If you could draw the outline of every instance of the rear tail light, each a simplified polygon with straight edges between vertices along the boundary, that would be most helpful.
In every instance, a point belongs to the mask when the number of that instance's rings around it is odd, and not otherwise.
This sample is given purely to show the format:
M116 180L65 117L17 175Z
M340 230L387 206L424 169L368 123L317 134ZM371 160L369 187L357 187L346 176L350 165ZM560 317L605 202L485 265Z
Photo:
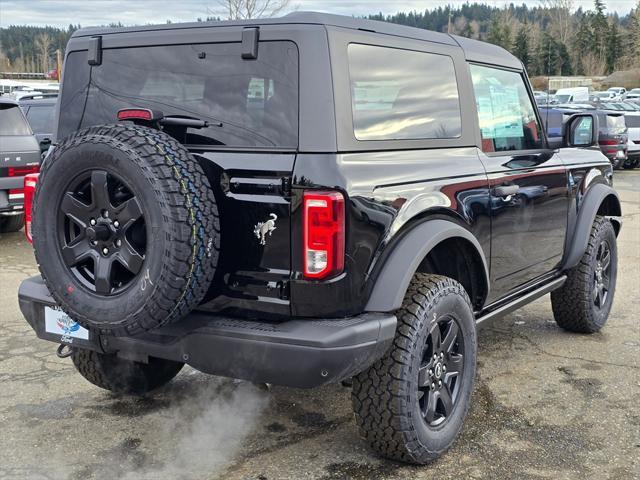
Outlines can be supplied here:
M39 173L32 173L25 176L24 181L24 204L25 226L25 234L29 243L33 243L32 232L32 220L33 200L38 177Z
M19 167L8 167L8 177L22 177L29 174L37 173L39 170L39 166L35 166ZM23 188L15 188L13 189L9 189L9 200L18 200L23 198L24 191Z
M599 144L601 147L612 146L616 146L620 143L619 140L601 140L600 139ZM616 154L617 150L618 149L605 148L604 150L606 154Z
M345 234L345 207L343 194L336 192L310 192L304 192L303 200L304 250L304 277L314 279L322 279L336 275L342 272L344 268Z

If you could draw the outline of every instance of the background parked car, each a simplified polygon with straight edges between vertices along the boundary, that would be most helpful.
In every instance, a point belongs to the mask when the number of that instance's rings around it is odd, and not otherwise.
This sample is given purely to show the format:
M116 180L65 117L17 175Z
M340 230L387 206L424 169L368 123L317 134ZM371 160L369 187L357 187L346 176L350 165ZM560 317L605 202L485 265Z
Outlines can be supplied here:
M593 101L613 101L617 98L617 94L613 92L607 91L603 91L605 92L595 92L591 95L590 100Z
M16 102L0 97L0 157L2 161L0 165L0 232L19 231L24 221L23 209L24 201L23 183L25 174L38 172L39 168L41 155L37 140L33 134L23 113Z
M622 168L627 159L628 142L627 129L624 115L621 111L601 110L587 104L564 104L564 105L545 108L540 108L541 117L551 144L562 138L564 122L572 115L585 110L591 110L597 115L599 127L598 143L602 152L610 161L615 169Z
M640 112L639 112L625 114L625 123L627 127L628 143L628 158L624 165L625 168L636 168L640 166Z
M640 88L634 88L627 93L626 99L629 100L640 100Z
M572 88L562 88L557 90L555 94L555 98L558 103L583 102L589 101L589 87L574 87Z
M57 94L42 94L40 95L31 95L20 98L19 104L25 115L40 145L40 148L43 153L50 147L54 132L55 108L57 100Z
M623 87L612 87L607 90L607 91L615 93L616 97L616 100L624 100L626 96L627 90Z
M534 97L537 104L537 105L542 106L555 103L555 97L543 91L534 91Z

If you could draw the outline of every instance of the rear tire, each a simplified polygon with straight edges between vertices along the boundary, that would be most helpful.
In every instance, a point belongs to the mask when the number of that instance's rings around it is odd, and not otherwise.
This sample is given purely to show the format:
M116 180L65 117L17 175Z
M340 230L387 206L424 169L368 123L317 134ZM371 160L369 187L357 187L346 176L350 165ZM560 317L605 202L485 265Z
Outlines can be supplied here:
M468 410L475 377L477 344L473 310L466 292L459 283L449 278L436 275L416 274L408 289L401 309L397 312L398 324L393 345L384 357L353 379L352 402L357 424L363 437L375 451L388 458L418 464L428 463L436 459L450 447L460 432Z
M102 354L94 351L83 349L73 349L72 360L75 367L84 378L98 387L121 394L141 395L160 387L172 380L180 371L184 364L153 357L149 357L148 363L142 363L121 359L115 354Z
M44 163L36 188L33 216L33 235L36 258L43 278L54 299L69 316L83 326L104 335L131 336L180 319L190 312L205 297L215 273L219 254L220 232L218 212L213 192L201 166L185 147L163 132L139 126L118 124L86 128L63 140Z
M18 232L23 227L24 223L24 214L5 217L0 217L0 233L9 233Z
M555 320L560 327L571 332L582 333L593 333L598 331L606 324L613 302L616 284L617 268L617 248L615 231L611 222L604 217L597 216L592 227L587 248L578 265L567 272L567 279L563 286L551 293L552 308Z

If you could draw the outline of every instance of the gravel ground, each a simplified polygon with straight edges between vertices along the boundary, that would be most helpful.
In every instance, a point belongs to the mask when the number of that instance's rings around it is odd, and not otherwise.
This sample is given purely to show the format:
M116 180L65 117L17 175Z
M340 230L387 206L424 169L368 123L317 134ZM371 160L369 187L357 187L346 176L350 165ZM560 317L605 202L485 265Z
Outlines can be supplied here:
M359 439L352 418L348 389L338 385L307 391L275 387L268 391L245 383L207 376L187 368L168 386L145 398L118 397L88 384L75 370L69 361L56 358L54 344L37 339L20 314L15 293L21 280L37 272L32 252L21 233L1 236L0 250L0 479L36 478L205 479L398 479L457 478L506 479L640 479L640 253L640 171L616 172L616 186L623 200L624 224L619 243L620 259L618 289L609 323L601 333L586 336L564 333L553 322L548 296L479 330L479 370L471 410L462 434L450 452L431 466L412 467L386 461L372 454Z

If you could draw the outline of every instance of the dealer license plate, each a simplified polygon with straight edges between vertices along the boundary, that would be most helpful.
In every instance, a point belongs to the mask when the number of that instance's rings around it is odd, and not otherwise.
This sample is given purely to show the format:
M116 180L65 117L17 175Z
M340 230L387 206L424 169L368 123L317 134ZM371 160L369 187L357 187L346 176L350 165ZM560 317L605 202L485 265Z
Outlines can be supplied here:
M46 306L45 309L45 331L49 333L61 336L61 341L68 343L72 343L72 339L75 338L85 340L89 340L89 332L69 317L66 313L59 309Z

